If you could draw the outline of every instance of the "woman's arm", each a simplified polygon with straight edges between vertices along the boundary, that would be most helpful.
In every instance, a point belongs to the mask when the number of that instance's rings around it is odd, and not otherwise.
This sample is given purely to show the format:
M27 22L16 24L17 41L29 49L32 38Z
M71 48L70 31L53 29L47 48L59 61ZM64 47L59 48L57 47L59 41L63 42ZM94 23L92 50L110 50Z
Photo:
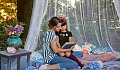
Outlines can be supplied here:
M61 46L59 42L59 36L57 36L58 44L57 44L60 49L61 47Z
M74 47L74 46L69 49L63 49L57 48L56 42L57 41L54 40L50 41L51 47L54 53L58 53L67 52L71 51Z

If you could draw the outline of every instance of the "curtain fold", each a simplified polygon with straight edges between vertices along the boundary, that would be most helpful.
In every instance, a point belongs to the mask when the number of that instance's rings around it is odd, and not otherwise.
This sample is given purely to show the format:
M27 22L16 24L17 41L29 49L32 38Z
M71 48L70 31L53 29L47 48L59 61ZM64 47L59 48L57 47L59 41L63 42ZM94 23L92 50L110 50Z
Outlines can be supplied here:
M37 44L39 39L40 33L39 35L40 31L40 26L42 22L42 20L44 16L46 10L47 4L47 0L34 0L34 2L33 6L34 4L33 8L31 20L28 34L25 46L25 50L34 51L35 51L36 47L37 49Z
M120 21L120 0L113 0L117 13L119 18L119 23Z
M120 51L120 47L119 49L120 43L119 45L120 39L120 28L119 24L120 16L119 10L120 1L118 0L53 0L47 0L49 1L43 0L35 0L34 2L33 15L32 13L31 23L27 40L25 47L26 50L34 51L37 48L42 49L42 42L44 34L48 29L48 22L50 18L54 16L61 17L65 17L67 21L68 26L68 30L69 30L72 32L73 36L73 41L74 41L79 45L81 45L87 42L97 46L100 45L105 45L110 46L114 49L112 50ZM47 10L47 11L44 10L48 9ZM44 13L45 15L45 16L43 15Z
M105 45L110 46L115 50L117 51L120 50L119 48L120 44L119 45L120 39L120 32L119 21L118 16L119 18L119 14L118 10L120 10L118 5L120 5L119 2L120 4L119 0L59 0L51 1L53 0L48 0L48 10L45 16L41 26L42 34L44 34L47 30L47 24L49 19L54 16L63 17L67 18L68 30L72 32L73 36L73 41L75 41L78 45L85 44L83 43L88 42L92 44L97 46L100 45ZM42 44L42 39L43 35L41 38L41 42ZM117 2L117 4L114 3Z

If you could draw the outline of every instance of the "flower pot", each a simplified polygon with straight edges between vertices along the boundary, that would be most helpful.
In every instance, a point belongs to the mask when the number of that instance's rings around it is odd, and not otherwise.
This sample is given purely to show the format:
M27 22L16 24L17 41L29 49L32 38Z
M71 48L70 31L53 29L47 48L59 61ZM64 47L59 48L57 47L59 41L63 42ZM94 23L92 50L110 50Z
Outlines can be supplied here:
M22 40L18 37L20 36L10 36L7 40L7 45L9 46L13 45L12 46L16 48L16 51L19 51L19 48L22 44Z

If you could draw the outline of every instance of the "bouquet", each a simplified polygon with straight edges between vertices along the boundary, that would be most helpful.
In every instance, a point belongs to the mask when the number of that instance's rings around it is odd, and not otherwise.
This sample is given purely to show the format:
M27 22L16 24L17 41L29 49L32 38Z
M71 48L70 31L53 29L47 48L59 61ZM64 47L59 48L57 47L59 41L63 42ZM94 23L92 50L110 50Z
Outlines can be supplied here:
M25 28L20 25L16 24L15 26L10 25L6 25L2 27L6 30L4 31L7 31L8 36L20 36L21 32L22 33L24 29Z

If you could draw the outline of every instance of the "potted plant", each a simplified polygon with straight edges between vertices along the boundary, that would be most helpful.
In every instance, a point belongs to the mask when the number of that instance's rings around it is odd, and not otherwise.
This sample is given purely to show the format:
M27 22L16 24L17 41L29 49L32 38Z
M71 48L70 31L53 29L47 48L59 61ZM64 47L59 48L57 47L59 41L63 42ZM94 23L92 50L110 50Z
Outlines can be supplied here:
M24 26L23 28L24 23L22 22L20 22L16 20L17 21L13 21L8 23L3 26L4 30L5 28L6 33L9 37L7 40L7 44L9 47L13 47L17 50L15 51L19 51L19 47L20 48L22 44L22 40L19 38L21 34L22 32L23 34Z

